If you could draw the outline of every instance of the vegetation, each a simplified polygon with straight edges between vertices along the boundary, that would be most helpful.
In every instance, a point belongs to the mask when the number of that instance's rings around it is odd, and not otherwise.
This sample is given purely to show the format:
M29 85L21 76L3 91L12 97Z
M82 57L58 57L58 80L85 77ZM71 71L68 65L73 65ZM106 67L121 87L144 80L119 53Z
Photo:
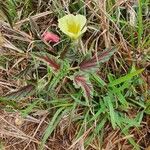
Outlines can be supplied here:
M149 36L150 32L150 4L149 0L117 1L118 0L98 1L94 0L90 1L76 0L6 0L4 1L0 0L0 149L21 150L41 149L54 150L108 150L131 149L140 150L145 149L149 150L150 140L150 40ZM62 21L61 19L69 14L78 17L75 19L71 18L70 22L77 20L66 29L64 24L66 19Z

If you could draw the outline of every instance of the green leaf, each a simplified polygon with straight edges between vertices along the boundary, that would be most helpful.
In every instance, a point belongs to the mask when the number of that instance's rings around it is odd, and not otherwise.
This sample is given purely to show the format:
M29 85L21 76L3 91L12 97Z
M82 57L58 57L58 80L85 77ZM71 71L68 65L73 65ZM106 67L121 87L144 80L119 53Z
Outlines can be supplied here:
M139 146L131 136L129 139L128 137L128 141L132 144L134 148L132 149L136 150L140 150ZM125 134L127 136L129 136L130 135L128 130L124 130L123 132L122 130L123 134Z
M115 80L114 80L107 85L111 87L112 86L113 86L117 85L126 81L128 81L135 76L143 72L144 70L145 69L142 69L135 71L126 75Z
M95 129L95 133L98 134L101 130L101 129L105 127L105 124L107 120L107 119L106 115L98 124Z
M62 112L64 108L59 108L53 116L52 120L50 121L48 126L44 133L44 135L42 139L42 144L40 146L40 150L42 150L44 147L44 145L51 134L59 122L62 116ZM60 114L61 112L61 116Z
M22 117L25 117L33 111L33 107L34 109L35 107L39 101L34 101L36 102L30 103L28 107L22 110L21 109L21 113Z
M116 127L115 113L113 106L113 104L111 98L108 96L107 96L103 98L105 103L106 103L107 107L108 107L109 111L110 118L113 129L117 128Z
M142 121L144 113L144 111L142 111L138 113L135 119L138 123L140 125Z
M83 101L79 100L81 99L81 93L80 95L76 97L73 95L71 95L71 96L76 103L84 106L88 106L88 104Z
M94 116L89 120L89 122L95 120L99 117L100 117L101 113L104 113L106 110L105 104L101 101L100 103L100 107L98 111L97 110L96 114L92 115Z
M150 101L149 99L146 103L146 107L145 112L146 113L150 115Z
M92 79L100 86L98 87L103 87L107 85L104 80L101 79L98 74L94 73L92 75L91 73Z
M125 106L125 108L128 108L128 102L126 100L125 95L124 97L123 92L121 92L120 88L116 88L114 85L111 90L112 93L113 91L113 93L117 98L121 104Z

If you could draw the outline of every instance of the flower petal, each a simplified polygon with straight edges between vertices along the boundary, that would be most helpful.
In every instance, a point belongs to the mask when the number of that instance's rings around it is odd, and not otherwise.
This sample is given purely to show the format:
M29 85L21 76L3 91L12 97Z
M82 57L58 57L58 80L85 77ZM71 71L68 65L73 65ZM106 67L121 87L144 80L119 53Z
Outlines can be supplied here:
M70 14L68 15L67 15L63 17L58 20L58 26L63 33L68 34L68 22L72 22L74 18L74 15Z
M50 32L45 32L43 35L43 40L45 40L47 42L52 42L56 43L59 42L60 39L58 35L55 34Z
M79 23L80 25L80 30L82 30L86 23L86 19L87 20L85 16L79 14L75 16L75 21Z

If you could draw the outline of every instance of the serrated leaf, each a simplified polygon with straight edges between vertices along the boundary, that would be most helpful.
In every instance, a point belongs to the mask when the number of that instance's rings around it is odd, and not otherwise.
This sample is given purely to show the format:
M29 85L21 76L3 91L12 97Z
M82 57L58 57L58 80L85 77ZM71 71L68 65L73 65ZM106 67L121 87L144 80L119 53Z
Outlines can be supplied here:
M10 100L15 100L16 101L21 100L30 96L34 94L35 90L35 86L30 84L30 85L25 86L14 92L10 93L3 97L4 98L7 100L7 99Z
M54 73L56 73L60 70L61 66L59 62L58 63L59 60L55 57L46 53L34 53L33 55L38 59L48 64Z
M87 99L91 99L93 95L93 87L89 80L88 76L87 76L83 74L76 74L72 77L71 78L73 81L76 88L80 88L80 86L82 90L83 90L85 98Z
M111 48L113 49L106 50L102 52L99 54L95 55L90 59L86 59L82 61L79 65L81 70L84 71L92 71L93 69L97 70L98 66L99 63L103 63L109 60L111 56L115 53L116 49L115 48Z

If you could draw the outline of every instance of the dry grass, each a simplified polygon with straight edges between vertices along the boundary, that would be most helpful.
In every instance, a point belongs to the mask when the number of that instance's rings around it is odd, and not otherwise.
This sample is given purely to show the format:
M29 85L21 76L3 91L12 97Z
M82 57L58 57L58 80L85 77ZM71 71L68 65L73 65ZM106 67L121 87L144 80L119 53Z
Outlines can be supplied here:
M20 117L19 113L18 112L12 113L1 111L0 122L0 134L1 142L4 146L6 150L33 150L31 149L37 150L40 144L40 141L47 126L48 122L48 113L45 111L41 112L39 111L35 112L32 116L27 116L25 119ZM105 128L104 136L105 138L103 144L104 145L100 145L99 140L95 139L90 145L88 149L92 150L96 150L101 149L100 147L102 146L104 150L132 149L132 146L128 143L128 139L132 137L136 137L138 139L137 141L141 146L141 148L148 147L150 143L149 139L150 135L149 133L150 131L149 127L150 125L150 118L146 117L143 122L141 130L135 129L131 129L130 134L131 135L126 136L122 136L120 132L120 130L112 130L112 129L109 124ZM86 137L88 133L85 133L85 135L76 141L73 140L77 127L74 126L76 125L70 125L66 124L66 118L63 118L62 120L55 131L52 137L50 137L44 147L48 150L55 150L78 149L82 149L84 140L84 136Z

